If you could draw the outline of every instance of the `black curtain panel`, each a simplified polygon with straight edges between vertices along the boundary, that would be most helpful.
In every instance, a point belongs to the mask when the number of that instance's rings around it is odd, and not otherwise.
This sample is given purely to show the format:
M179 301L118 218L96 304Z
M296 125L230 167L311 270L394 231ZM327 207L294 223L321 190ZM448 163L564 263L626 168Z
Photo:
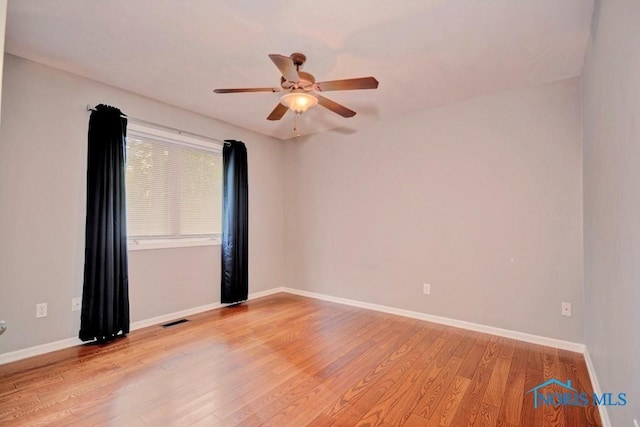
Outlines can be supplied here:
M100 342L110 341L119 335L128 334L130 326L128 287L128 268L126 226L125 183L125 142L127 121L119 109L99 104L91 114L88 135L87 195L84 280L83 289L80 337L83 341L96 340Z
M245 301L248 297L248 191L247 168L247 153L245 145L239 141L225 141L223 152L223 187L222 240L221 253L222 257L221 276L221 302L231 304Z

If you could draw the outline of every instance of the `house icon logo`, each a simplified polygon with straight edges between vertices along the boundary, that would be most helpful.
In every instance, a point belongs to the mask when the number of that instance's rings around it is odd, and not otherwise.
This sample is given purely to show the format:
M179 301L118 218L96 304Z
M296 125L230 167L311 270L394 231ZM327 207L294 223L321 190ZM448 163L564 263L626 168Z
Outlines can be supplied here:
M542 383L526 392L528 394L534 392L534 408L538 408L538 397L541 396L543 400L545 398L537 391L540 389L554 384L559 386L572 392L577 393L577 390L573 388L571 384L571 380L567 379L567 383L563 383L555 378L553 378L543 383Z

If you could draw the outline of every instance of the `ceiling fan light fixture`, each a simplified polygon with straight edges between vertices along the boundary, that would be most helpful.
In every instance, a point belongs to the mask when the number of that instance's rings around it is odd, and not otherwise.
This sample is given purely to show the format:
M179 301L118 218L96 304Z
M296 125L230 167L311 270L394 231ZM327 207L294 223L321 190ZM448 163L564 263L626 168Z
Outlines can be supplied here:
M316 105L318 102L317 98L307 93L303 92L292 92L284 95L280 98L280 103L287 107L291 110L296 114L302 114L312 107Z

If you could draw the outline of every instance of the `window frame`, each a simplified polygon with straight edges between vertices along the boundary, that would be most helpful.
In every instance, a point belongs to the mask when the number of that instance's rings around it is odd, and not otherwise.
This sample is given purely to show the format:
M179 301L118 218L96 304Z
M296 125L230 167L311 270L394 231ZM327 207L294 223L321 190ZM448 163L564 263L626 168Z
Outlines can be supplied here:
M172 131L168 130L141 124L129 121L127 128L127 137L155 140L160 142L207 150L208 151L219 153L222 158L223 144L192 135L179 131ZM221 233L211 235L176 237L175 238L163 236L157 237L129 237L127 234L127 243L128 251L190 247L209 246L217 246L221 245Z

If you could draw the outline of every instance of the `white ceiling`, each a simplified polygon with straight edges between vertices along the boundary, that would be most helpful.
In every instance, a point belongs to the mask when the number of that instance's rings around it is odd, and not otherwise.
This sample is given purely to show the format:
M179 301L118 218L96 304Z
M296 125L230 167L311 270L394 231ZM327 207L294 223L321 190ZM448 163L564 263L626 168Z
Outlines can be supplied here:
M527 85L538 84L580 75L588 39L593 0L321 0L120 0L98 1L76 0L9 0L6 42L7 52L281 139L293 138L293 114L288 113L279 123L265 120L280 98L278 93L213 94L213 88L278 86L280 74L266 54L304 52L308 58L303 70L313 73L319 81L374 75L381 82L378 90L328 92L323 94L359 113L348 120L317 106L300 117L302 135L328 130L354 132L372 120L381 120L418 110Z

